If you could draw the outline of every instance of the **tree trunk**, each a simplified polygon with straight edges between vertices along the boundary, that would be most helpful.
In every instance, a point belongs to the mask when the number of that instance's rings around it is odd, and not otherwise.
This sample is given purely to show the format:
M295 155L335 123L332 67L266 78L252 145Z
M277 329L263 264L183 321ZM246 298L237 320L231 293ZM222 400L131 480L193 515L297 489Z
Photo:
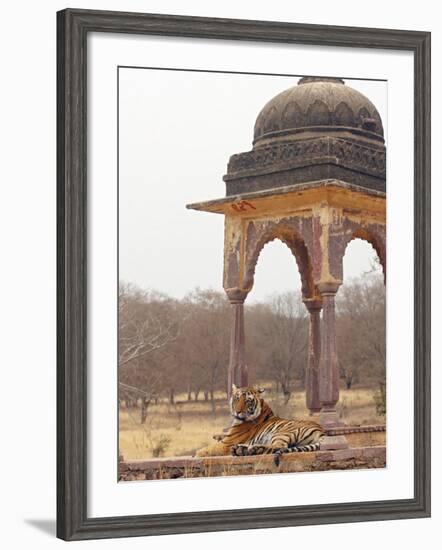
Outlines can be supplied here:
M175 391L172 387L169 392L169 402L170 404L174 404L175 400Z
M284 404L287 404L290 399L291 395L290 384L287 380L285 380L281 382L281 391L284 398Z
M216 405L215 401L214 388L212 387L211 389L207 391L207 394L208 398L210 397L211 412L212 416L216 417Z
M150 403L150 399L144 398L141 401L141 424L144 424L146 420L147 416L148 407Z
M286 405L289 401L291 396L291 392L289 391L284 391L283 396L284 394L284 404Z

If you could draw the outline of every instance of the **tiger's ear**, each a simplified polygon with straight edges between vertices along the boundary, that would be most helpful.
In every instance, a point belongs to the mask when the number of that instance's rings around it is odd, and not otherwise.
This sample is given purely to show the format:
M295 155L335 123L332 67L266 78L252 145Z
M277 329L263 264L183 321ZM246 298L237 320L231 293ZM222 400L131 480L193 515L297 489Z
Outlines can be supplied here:
M263 394L265 392L265 388L261 387L260 387L258 388L257 389L258 393Z
M232 392L236 392L237 388L238 389L236 385L233 383L232 384Z

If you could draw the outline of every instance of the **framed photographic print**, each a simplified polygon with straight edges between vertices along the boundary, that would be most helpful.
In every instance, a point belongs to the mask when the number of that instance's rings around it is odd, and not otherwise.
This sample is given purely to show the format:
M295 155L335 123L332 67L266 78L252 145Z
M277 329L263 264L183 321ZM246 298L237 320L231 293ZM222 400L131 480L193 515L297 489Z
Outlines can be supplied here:
M430 515L430 33L420 32L67 9L57 14L58 148L58 447L58 537L68 540L422 517Z

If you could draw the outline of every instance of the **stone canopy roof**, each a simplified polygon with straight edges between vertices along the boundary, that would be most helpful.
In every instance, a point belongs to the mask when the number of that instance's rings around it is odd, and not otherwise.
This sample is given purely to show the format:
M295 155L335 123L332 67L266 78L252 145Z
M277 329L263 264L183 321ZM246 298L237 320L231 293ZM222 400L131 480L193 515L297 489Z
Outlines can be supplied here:
M254 129L253 150L232 155L229 160L227 173L224 177L227 196L332 179L385 193L386 159L382 121L376 108L367 97L344 83L343 79L327 77L304 77L295 85L272 98L263 108L257 117Z

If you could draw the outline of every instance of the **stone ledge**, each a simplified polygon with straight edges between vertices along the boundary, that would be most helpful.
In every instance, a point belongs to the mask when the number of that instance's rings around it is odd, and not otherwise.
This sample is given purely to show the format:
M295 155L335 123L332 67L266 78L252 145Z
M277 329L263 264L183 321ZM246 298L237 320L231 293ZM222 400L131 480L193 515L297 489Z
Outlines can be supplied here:
M379 424L377 425L351 426L341 426L333 428L326 429L327 435L341 435L359 433L384 432L386 431L386 424Z
M300 184L284 185L280 183L269 189L245 191L234 193L224 197L185 205L187 209L217 213L231 214L250 215L250 211L256 214L255 210L265 211L267 203L278 199L287 205L295 200L298 209L310 208L312 204L320 200L329 200L329 193L333 193L334 203L340 196L341 202L339 203L344 209L353 205L352 197L357 196L360 207L371 211L373 207L377 213L379 207L384 212L386 192L364 187L355 183L351 183L332 177ZM244 210L232 210L233 206L243 203L245 200L253 204ZM299 200L302 194L304 197L304 201Z
M359 459L368 458L382 458L386 456L386 450L385 446L377 446L375 447L370 447L352 448L318 452L316 459L322 461L333 461L346 460L355 458Z
M320 450L325 451L343 449L348 449L349 445L346 439L343 435L326 435L322 440L320 444Z
M303 471L314 471L332 469L373 468L380 468L385 467L386 455L386 447L381 445L372 447L360 447L335 450L300 453L293 453L282 455L280 468L275 466L273 460L273 455L265 455L238 457L227 456L199 457L185 456L144 460L120 461L119 480L155 479L187 477L202 477L232 475L246 475L262 473L275 473Z

